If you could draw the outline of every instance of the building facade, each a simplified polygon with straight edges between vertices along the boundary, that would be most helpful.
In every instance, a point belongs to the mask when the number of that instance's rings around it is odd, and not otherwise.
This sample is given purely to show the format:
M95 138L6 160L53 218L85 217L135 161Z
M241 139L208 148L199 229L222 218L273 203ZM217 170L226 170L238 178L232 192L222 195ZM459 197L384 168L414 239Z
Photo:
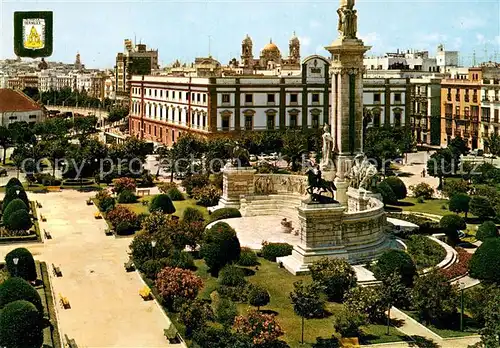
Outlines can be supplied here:
M331 93L331 83L328 71L330 66L329 59L315 55L306 58L302 63L300 74L292 76L243 76L200 78L161 76L133 76L130 82L131 89L130 102L129 131L131 135L170 146L184 132L191 132L207 136L223 133L229 134L249 130L273 130L291 128L319 128L329 122ZM400 127L410 125L410 83L409 79L364 79L363 102L367 111L374 115L367 126L387 126Z
M410 125L417 144L424 145L424 144L438 146L440 145L441 131L441 79L427 78L420 78L416 79L410 79L410 106L409 110L410 114Z
M44 121L45 117L42 107L18 90L8 89L0 89L0 121L2 126L7 126L10 124L17 122L26 122L32 124Z

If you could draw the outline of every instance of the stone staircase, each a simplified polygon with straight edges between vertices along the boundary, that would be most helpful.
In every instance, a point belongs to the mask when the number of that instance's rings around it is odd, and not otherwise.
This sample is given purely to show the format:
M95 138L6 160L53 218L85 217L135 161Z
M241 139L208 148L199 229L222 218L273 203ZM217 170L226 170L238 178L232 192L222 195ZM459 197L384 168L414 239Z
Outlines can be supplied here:
M256 216L277 215L294 221L298 221L298 214L297 207L299 207L303 196L296 194L272 194L270 195L254 195L241 198L241 204L240 211L243 217Z

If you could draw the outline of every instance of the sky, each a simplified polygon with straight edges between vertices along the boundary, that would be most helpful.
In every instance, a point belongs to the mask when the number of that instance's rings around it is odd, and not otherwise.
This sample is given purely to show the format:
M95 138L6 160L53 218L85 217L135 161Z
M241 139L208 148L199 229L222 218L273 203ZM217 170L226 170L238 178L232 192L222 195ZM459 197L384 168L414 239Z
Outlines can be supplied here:
M271 40L279 46L283 56L288 55L288 42L294 31L301 41L301 57L313 54L329 55L324 48L337 37L337 17L338 0L195 0L158 0L154 1L134 0L79 0L55 0L51 1L31 0L0 0L0 59L14 58L13 43L13 15L15 11L45 10L54 12L54 52L48 61L74 62L76 53L80 53L82 62L88 68L113 68L116 52L123 52L123 40L127 38L159 50L160 65L168 64L177 59L186 62L193 62L195 57L208 56L209 50L212 56L225 65L233 56L239 59L241 52L241 42L248 33L253 41L254 56L258 58L261 48ZM355 0L358 13L358 36L372 48L367 55L380 55L400 49L428 50L431 56L435 55L437 44L445 44L445 50L460 50L461 64L470 65L475 51L476 61L493 60L500 61L500 0L437 0L398 0Z

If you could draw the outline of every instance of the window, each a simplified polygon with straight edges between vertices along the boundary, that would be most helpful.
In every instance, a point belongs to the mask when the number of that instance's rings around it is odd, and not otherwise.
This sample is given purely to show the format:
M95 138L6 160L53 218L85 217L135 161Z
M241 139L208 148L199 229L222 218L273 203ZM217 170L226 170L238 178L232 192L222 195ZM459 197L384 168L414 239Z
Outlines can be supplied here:
M203 115L202 120L202 126L205 127L206 125L206 115Z
M373 122L373 126L375 127L379 127L381 123L381 114L380 110L376 109L378 110L372 110Z
M154 135L156 138L157 132L157 126L154 126Z
M151 125L148 125L148 134L151 134Z
M267 94L267 102L270 103L275 103L275 94Z
M267 129L270 130L274 130L275 128L275 115L273 114L268 114L267 117Z
M163 98L163 90L160 90L160 98Z
M173 130L172 129L171 134L172 142L175 142L175 131Z
M245 117L245 130L252 130L253 128L253 116L247 115Z
M292 129L297 127L297 114L293 114L291 115L290 116L290 128L292 128Z
M163 138L163 133L162 135L163 131L162 133L163 128L161 126L159 129L159 137L162 138Z
M469 109L469 107L464 107L464 118L468 119L470 114Z
M494 109L494 118L493 122L495 123L499 123L499 109Z
M394 121L395 127L401 127L401 111L394 111Z
M29 119L36 119L37 115L29 115Z
M197 93L197 102L200 102L200 93Z
M166 94L166 98L169 98L169 92L167 89Z
M316 113L312 115L312 128L317 128L315 129L319 128L319 114Z
M203 103L206 103L206 94L203 94Z
M315 103L319 103L319 93L313 93L312 96L312 102Z
M374 93L373 99L374 101L374 103L380 103L381 101L381 94L379 93Z
M194 103L195 99L195 93L191 93L191 99Z
M152 92L151 94L151 89L148 89L148 95L151 96Z
M154 92L154 96L157 97L157 91L155 88Z
M456 101L460 101L460 89L457 88L456 91L456 99L455 97Z
M460 118L460 106L456 106L455 114L456 118Z
M230 94L222 94L222 103L230 103Z
M172 91L172 99L175 99L175 91Z
M222 130L225 131L229 131L230 125L230 117L228 116L222 116Z
M290 103L298 103L298 95L297 93L294 93L290 94Z
M251 94L245 94L245 103L253 103L253 95Z
M396 103L400 103L402 100L402 98L401 93L395 93L394 96L394 100Z
M17 120L17 116L9 116L9 120Z

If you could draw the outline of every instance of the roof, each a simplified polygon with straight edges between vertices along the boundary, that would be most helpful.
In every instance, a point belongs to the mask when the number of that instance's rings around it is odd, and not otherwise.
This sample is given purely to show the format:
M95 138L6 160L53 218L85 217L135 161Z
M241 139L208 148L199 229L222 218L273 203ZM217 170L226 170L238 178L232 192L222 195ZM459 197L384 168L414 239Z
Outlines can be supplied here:
M16 111L20 112L25 111L38 111L42 108L32 99L28 97L21 92L12 89L0 88L0 112L12 112Z

